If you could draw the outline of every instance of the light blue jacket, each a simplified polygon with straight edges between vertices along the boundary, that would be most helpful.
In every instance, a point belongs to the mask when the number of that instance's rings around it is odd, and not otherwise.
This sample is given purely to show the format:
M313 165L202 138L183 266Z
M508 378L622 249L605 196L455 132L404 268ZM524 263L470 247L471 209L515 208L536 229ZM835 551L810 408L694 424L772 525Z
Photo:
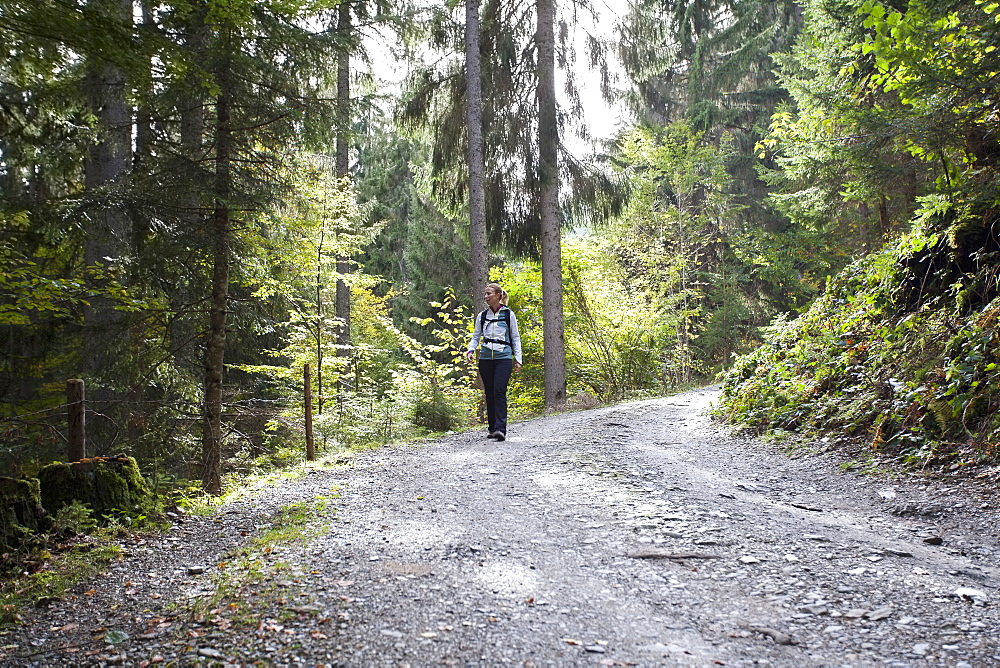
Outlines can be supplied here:
M508 359L512 357L518 364L522 364L522 347L515 313L505 306L501 306L495 314L489 308L478 314L475 319L475 328L467 351L474 352L482 344L479 355L479 359ZM507 326L503 316L505 310L509 313L510 329L508 338ZM507 344L508 339L512 345Z

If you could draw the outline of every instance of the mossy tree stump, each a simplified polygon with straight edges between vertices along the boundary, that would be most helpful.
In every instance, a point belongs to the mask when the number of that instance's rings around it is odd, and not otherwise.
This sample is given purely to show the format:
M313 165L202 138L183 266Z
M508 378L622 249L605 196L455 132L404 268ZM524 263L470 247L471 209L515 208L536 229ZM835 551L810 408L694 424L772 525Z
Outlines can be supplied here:
M107 516L125 515L134 518L144 515L148 516L157 510L155 500L144 481L135 460L129 457L120 456L107 458L100 457L69 463L55 463L42 468L39 472L41 499L42 506L54 515L63 507L77 501L88 505L98 521Z
M51 527L51 518L40 503L40 487L38 479L19 479L0 477L0 549L16 549L28 535L47 530Z

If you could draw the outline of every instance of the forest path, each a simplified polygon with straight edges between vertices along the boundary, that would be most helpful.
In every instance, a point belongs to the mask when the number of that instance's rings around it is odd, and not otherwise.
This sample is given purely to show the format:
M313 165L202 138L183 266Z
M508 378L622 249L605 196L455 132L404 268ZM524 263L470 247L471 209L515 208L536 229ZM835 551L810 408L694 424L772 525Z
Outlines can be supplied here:
M914 476L896 479L846 472L826 455L790 459L768 444L730 437L705 414L719 391L709 390L511 424L506 443L487 441L480 432L453 435L434 442L383 448L359 454L349 468L317 472L225 509L216 518L189 518L169 535L131 546L131 555L78 598L55 603L19 630L0 638L0 663L12 665L158 662L352 666L515 665L573 665L982 666L1000 663L998 497L967 481L961 487ZM333 488L340 494L316 521L318 536L251 555L260 583L215 578L245 536L270 525L283 504L330 495ZM216 607L193 619L181 611L216 594L220 581L231 591ZM192 575L190 565L207 564L206 574Z

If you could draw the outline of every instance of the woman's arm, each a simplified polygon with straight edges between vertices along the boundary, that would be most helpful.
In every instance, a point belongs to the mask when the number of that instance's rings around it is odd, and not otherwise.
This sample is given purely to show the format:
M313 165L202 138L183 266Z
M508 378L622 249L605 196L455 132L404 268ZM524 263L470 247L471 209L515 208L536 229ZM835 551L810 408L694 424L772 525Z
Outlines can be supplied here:
M512 344L514 361L517 367L522 366L522 345L516 318L515 314L512 310L510 313L510 333Z

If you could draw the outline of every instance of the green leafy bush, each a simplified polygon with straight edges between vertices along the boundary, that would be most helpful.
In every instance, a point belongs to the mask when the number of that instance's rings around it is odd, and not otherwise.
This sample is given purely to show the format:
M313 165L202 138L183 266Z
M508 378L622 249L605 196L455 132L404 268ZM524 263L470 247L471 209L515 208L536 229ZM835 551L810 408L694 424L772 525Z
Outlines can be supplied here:
M996 327L1000 314L1000 288L993 262L983 258L969 270L955 269L967 260L943 231L926 224L891 247L854 263L832 280L826 292L800 318L776 321L765 333L764 343L753 353L741 357L725 375L721 413L732 420L760 430L795 430L805 434L831 433L864 439L874 451L885 450L915 462L936 458L968 460L995 457L1000 439L1000 393L1000 342ZM946 219L934 219L937 227L945 228ZM969 285L979 286L976 295L969 295Z

